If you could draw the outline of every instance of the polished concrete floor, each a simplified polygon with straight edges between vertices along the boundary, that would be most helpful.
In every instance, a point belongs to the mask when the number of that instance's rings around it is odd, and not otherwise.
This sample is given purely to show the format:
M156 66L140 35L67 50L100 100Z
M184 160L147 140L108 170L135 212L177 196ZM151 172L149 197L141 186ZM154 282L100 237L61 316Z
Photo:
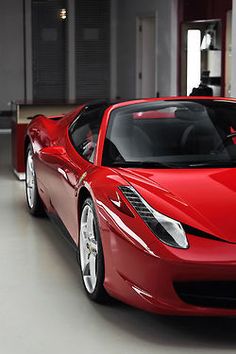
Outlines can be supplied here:
M78 268L74 252L63 239L48 219L37 219L30 216L26 211L24 196L24 185L15 178L11 171L10 160L10 134L0 134L0 354L58 354L75 353L88 354L93 353L112 354L187 353L201 353L205 354L214 353L235 353L236 347L236 319L230 318L189 318L163 317L143 312L117 302L107 307L91 303L84 295L79 275Z

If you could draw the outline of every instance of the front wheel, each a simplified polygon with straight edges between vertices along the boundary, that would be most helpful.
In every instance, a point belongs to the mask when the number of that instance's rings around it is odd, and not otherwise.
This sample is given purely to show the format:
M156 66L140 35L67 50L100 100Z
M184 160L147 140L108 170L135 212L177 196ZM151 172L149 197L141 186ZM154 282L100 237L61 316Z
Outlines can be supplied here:
M80 265L83 284L86 292L89 298L94 301L102 303L106 302L108 300L108 296L103 285L104 279L104 261L102 245L100 236L98 223L94 206L93 202L91 198L87 198L83 204L82 209L80 221L79 253L80 259Z
M44 214L44 210L42 202L39 195L38 190L35 172L34 165L33 157L33 153L31 145L29 145L26 152L26 172L25 182L26 198L29 211L32 215L36 216L40 216Z

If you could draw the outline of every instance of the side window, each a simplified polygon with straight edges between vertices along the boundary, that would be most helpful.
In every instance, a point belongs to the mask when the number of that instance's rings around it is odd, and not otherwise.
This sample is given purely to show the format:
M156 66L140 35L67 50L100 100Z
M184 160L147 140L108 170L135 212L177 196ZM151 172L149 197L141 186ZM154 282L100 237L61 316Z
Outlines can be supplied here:
M72 125L70 129L70 136L72 143L80 155L88 161L93 163L96 150L98 135L103 115L104 111L104 107L99 107L99 108L88 110L90 109L85 109L76 120Z

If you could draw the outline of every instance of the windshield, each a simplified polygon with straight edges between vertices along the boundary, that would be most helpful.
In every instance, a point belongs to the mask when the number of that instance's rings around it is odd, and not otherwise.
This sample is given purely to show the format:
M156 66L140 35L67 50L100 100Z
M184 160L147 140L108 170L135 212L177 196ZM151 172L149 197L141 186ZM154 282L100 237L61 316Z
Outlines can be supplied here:
M117 109L112 112L109 122L105 142L103 156L103 165L121 167L170 168L223 167L234 166L236 161L236 103L228 101L212 100L192 100L188 101L175 100L171 101L162 101L140 104L134 104Z

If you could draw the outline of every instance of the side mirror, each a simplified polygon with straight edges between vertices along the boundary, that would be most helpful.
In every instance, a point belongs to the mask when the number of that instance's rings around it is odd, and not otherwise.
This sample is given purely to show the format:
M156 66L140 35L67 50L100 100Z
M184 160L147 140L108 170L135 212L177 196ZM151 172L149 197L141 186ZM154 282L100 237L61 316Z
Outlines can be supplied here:
M66 156L66 151L64 147L62 146L49 146L51 147L46 147L40 150L39 153L39 159L44 162L52 164L55 164L60 159L64 157L62 156Z

